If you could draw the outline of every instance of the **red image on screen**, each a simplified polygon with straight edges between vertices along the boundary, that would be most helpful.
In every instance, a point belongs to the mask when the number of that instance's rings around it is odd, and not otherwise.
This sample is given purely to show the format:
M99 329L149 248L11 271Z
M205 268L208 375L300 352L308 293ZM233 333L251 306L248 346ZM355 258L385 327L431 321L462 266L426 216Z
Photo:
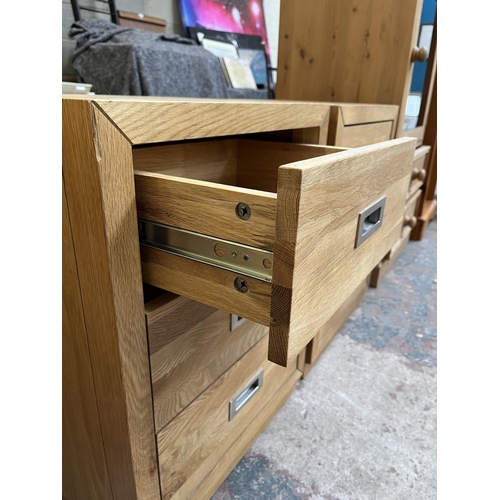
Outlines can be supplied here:
M269 56L269 51L262 0L179 0L180 7L183 20L185 27L199 27L213 30L252 35L257 35L261 37L265 43L266 51Z

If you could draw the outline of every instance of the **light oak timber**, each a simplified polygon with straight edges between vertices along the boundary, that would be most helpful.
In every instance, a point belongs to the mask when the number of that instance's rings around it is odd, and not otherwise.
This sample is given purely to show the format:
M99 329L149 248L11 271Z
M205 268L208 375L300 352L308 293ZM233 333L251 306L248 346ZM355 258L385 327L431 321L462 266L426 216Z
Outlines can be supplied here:
M334 313L362 280L375 266L397 240L407 187L408 176L412 163L415 140L399 139L309 160L281 167L279 176L275 250L271 307L270 346L269 359L284 366L299 354L316 332ZM359 212L385 195L387 199L383 225L360 248L353 248Z
M228 186L190 179L186 179L135 170L135 180L138 214L141 218L240 243L269 250L273 250L276 204L276 194L256 191L232 186ZM241 201L251 206L251 218L247 221L239 219L236 215L236 207Z
M151 305L147 304L147 319L151 358L151 366L156 428L157 432L239 359L268 332L268 328L250 321L246 321L233 331L230 331L230 315L226 312L214 309L200 303L168 293L170 300L162 303L159 299L153 300L157 305L154 309L155 321L149 321Z
M275 223L270 212L261 209L274 193L239 188L136 171L136 184L139 215L147 219L217 236L234 241L274 249L274 265L271 291L268 283L249 278L249 293L242 294L233 286L238 274L150 248L141 248L143 280L153 285L270 326L270 348L269 359L284 366L296 358L314 335L314 329L320 327L352 292L352 280L361 281L375 266L397 240L398 234L393 229L401 220L408 183L409 170L412 165L415 139L400 139L392 141L299 161L279 167ZM387 199L383 226L358 249L353 249L359 212L385 195ZM257 218L262 215L267 227L274 227L274 239L271 233L256 235L252 227L236 217L234 208L243 192L251 199L256 208ZM311 157L321 151L322 147L311 147Z
M204 498L224 477L290 394L301 372L296 369L304 350L298 346L297 359L282 349L278 355L289 365L286 369L266 361L270 349L256 338L261 334L234 335L235 341L209 342L197 327L181 321L162 337L162 313L143 301L140 253L145 279L156 277L163 283L170 281L191 293L197 286L206 293L191 298L212 303L219 309L232 310L234 296L222 297L233 286L234 274L212 273L205 264L187 264L154 249L139 249L133 163L150 144L184 140L198 140L226 134L236 136L255 133L284 135L295 141L325 141L331 106L303 104L152 98L93 96L65 98L63 105L63 172L67 184L69 212L75 235L75 254L81 282L81 297L95 382L95 388L113 499L158 499L160 494L153 403L152 376L173 377L169 383L191 375L190 361L204 366L200 379L189 381L187 398L165 406L173 417L159 431L158 450L163 435L161 459L175 466L162 469L162 482L167 481L166 494L176 498ZM380 185L375 182L375 192L369 192L367 186L356 186L343 198L341 192L365 173L361 155L370 164L385 165L385 160L395 162L389 175L380 170L388 183L382 191L393 200L407 179L403 160L406 143L392 143L380 156L373 150L343 151L323 156L317 146L302 160L292 152L306 151L307 146L284 147L291 159L277 162L276 192L233 185L261 186L257 177L237 178L247 159L237 160L235 182L232 151L214 141L213 150L207 146L208 169L200 163L191 187L199 181L252 191L274 201L277 210L274 223L280 218L280 202L285 216L290 208L292 227L275 228L270 240L284 248L279 286L273 293L273 284L250 283L252 294L244 301L236 300L238 311L248 311L259 322L273 328L271 296L284 296L302 315L307 306L293 285L301 287L304 276L318 278L321 271L305 270L321 253L308 257L305 239L309 237L314 248L322 232L328 237L349 237L353 246L356 228L347 227L360 210L377 199ZM233 398L253 374L248 369L258 365L265 368L264 386L232 422L206 418L207 407L219 415L222 398L234 384ZM187 143L177 148L177 162L167 174L160 170L150 175L170 175L177 180L189 181L190 170L182 168L185 161L195 164L203 157L203 147L190 149ZM364 249L376 235L381 250L389 244L403 214L403 203L391 205L384 216L387 223L359 248ZM328 217L311 218L296 191L304 191L304 204L314 198L324 198L318 205L333 213ZM224 312L206 315L211 305L199 304L195 316L222 329ZM352 259L347 255L338 259L339 280L345 279ZM163 304L175 318L180 318L171 295ZM189 461L182 452L192 445L196 450ZM299 251L290 262L288 252L295 243ZM363 267L367 258L362 250L357 266ZM292 310L288 322L295 327L297 318ZM348 290L339 290L338 303L347 296ZM330 185L318 183L315 175L326 178ZM163 168L161 156L156 158L154 168ZM145 311L152 328L146 332ZM329 227L338 225L338 232L330 234ZM302 171L296 178L289 171L295 169ZM148 345L148 336L152 331L155 340ZM228 399L224 397L225 412L228 416ZM150 346L154 373L150 373ZM195 179L206 172L210 179ZM175 486L176 480L183 484L179 492ZM275 316L285 325L284 314ZM226 368L244 350L238 361ZM220 357L215 356L218 345L221 349ZM254 326L264 332L267 326ZM179 302L190 300L179 296Z
M342 140L341 144L346 147L357 147L384 141L391 138L393 127L393 122L389 121L388 122L384 122L351 126L345 127L342 133Z
M203 181L274 193L277 191L278 168L283 164L342 151L346 148L328 146L239 139L220 139L218 140L184 142L180 144L134 148L134 165L138 176L145 172L175 177L180 177L198 181ZM205 217L195 213L191 218L204 221ZM141 179L136 179L136 189L140 188ZM218 192L206 194L213 197L220 196ZM250 225L250 220L239 224ZM247 192L242 190L241 197ZM211 188L217 189L216 185Z
M294 104L284 101L270 101L230 99L219 100L211 99L194 99L146 96L112 96L97 95L93 96L68 96L68 100L91 100L95 102L124 135L135 145L204 138L210 137L256 133L282 130L320 128L319 136L326 138L329 111L329 107L321 103L306 103Z
M134 169L139 170L179 177L189 178L204 181L216 182L222 184L237 185L237 160L236 156L237 150L237 141L230 139L225 140L199 141L180 142L167 145L133 148Z
M325 145L327 144L328 132L329 113L326 113L320 126L316 127L297 129L293 130L292 142Z
M206 305L166 291L164 294L145 304L145 311L147 324L149 349L150 356L152 356L162 349L171 342L217 312L215 308Z
M237 331L231 332L222 339L217 339L219 343L211 343L205 342L206 350L202 352L201 347L190 357L183 362L178 364L162 377L155 381L153 386L155 406L156 426L157 432L174 417L228 369L258 341L268 333L268 328L249 321L240 327L245 331ZM227 324L227 314L220 310L218 316L222 325L222 316L224 316L224 324ZM196 332L206 333L202 326Z
M272 284L253 278L245 277L249 288L248 293L241 293L234 287L234 282L237 277L242 277L238 273L202 263L156 249L143 246L141 250L143 277L145 282L157 287L162 288L222 310L235 314L264 325L269 326L269 313L271 302Z
M238 147L237 185L244 187L261 191L277 193L279 167L285 164L344 151L345 148L321 145L289 143L251 141L239 140Z
M131 145L102 112L89 100L65 99L63 103L63 169L86 327L92 364L103 439L113 497L122 500L156 500L159 496L159 485L151 390L148 351L143 302Z
M327 144L346 147L357 147L385 141L393 139L395 134L398 115L399 107L395 105L365 104L350 103L331 103L330 119Z
M393 122L398 119L399 106L395 105L372 104L350 103L332 103L332 106L337 106L342 116L342 120L345 126L374 123L389 121ZM393 137L395 133L393 130Z
M230 435L238 434L249 425L266 405L270 398L296 370L295 364L285 369L266 361L268 348L266 336L163 429L158 435L158 451L161 475L161 491L164 499L178 500L188 498L218 460L211 458L214 452L219 460L225 451L224 444ZM264 368L264 384L233 419L229 421L229 403L262 368Z
M267 138L264 134L259 134L258 138L263 138L276 141L325 145L340 147L357 147L385 141L395 138L396 128L399 110L399 106L395 105L330 102L323 101L321 104L330 106L329 121L328 126L322 127L319 133L316 128L308 129L295 129L290 137L289 131L283 131L282 135ZM354 126L362 126L368 126L363 132L363 142L354 146L344 143L342 138L344 129ZM369 126L384 124L384 135L377 133L377 127L373 128ZM303 101L286 100L294 104L303 104ZM323 138L326 133L326 140Z
M90 498L98 500L113 500L112 496L103 444L90 357L80 292L80 288L65 192L63 183L62 228L62 412L62 485L63 497L72 500L86 500Z

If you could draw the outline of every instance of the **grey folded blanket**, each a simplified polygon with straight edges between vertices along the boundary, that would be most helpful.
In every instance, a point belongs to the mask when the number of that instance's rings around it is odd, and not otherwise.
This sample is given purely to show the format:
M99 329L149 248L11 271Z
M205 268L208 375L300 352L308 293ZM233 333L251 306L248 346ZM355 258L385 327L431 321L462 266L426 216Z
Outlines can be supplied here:
M218 58L191 40L175 35L165 35L138 29L122 27L104 20L87 20L75 22L70 29L69 37L75 40L77 45L72 58L72 65L84 82L93 84L93 91L98 94L167 96L184 97L240 98L267 99L266 90L239 90L228 87Z

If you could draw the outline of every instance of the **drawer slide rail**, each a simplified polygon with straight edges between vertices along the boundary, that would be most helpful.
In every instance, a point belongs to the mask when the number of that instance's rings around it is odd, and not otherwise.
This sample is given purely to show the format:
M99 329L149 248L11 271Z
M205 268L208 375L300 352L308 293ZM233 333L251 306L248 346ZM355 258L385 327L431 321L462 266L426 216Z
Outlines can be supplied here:
M178 228L142 219L139 219L139 238L140 244L224 269L239 273L246 276L268 282L272 282L273 252Z

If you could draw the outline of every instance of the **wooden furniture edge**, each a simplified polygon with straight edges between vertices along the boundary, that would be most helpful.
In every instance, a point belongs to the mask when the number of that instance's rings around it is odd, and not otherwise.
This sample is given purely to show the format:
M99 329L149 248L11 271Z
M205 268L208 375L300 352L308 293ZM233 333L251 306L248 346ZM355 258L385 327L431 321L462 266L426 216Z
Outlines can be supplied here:
M70 223L64 181L62 185L62 418L62 482L63 500L66 494L70 500L85 497L112 500L112 494L103 442L95 388L80 290L80 284L76 264L74 245Z
M294 137L294 142L313 142L317 144L326 144L330 108L327 104L311 102L295 103L274 100L270 101L197 99L132 96L101 96L86 99L64 95L65 100L88 100L95 104L116 126L133 145L150 144L173 141L287 130L300 130L301 136ZM179 117L181 107L185 120L175 122L174 117Z
M160 497L148 353L144 312L131 146L123 135L92 101L80 100L65 100L62 107L63 127L63 175L67 192L69 213L73 235L81 292L105 450L113 497L125 500L156 500Z

